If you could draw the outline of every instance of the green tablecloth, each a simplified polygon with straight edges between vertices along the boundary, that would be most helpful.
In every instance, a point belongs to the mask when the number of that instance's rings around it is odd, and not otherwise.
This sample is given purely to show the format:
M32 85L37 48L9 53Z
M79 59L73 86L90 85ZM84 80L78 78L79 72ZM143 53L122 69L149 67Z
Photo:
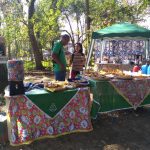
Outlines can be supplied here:
M108 81L102 81L90 79L89 81L91 86L91 92L93 93L93 97L94 101L92 108L92 116L94 116L96 117L97 112L107 112L122 109L131 108L132 106L122 97ZM141 106L145 105L150 104L150 96L149 94L141 104L140 106Z
M53 118L64 106L64 105L68 103L71 98L75 95L78 90L76 89L69 90L56 92L49 92L45 90L39 90L35 89L37 90L33 90L27 93L26 94L27 97L42 110L47 114Z

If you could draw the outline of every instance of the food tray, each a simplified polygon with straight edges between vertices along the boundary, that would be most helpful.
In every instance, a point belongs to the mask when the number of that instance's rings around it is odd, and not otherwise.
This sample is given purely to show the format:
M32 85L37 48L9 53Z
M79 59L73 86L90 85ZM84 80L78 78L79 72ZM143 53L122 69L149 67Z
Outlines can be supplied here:
M52 88L45 87L46 90L52 92L62 91L68 89L65 87Z

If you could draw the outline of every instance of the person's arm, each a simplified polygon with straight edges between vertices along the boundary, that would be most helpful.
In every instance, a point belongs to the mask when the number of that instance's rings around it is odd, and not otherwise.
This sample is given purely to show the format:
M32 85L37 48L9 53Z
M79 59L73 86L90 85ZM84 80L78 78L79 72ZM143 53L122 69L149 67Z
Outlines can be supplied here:
M61 46L57 43L56 43L53 48L52 57L55 62L59 65L60 65L61 69L61 70L65 70L65 68L64 63L63 65L59 58L59 55L61 50Z
M60 65L61 69L61 70L65 70L65 66L63 65L59 59L58 54L55 54L53 51L52 56L53 60L58 64Z
M72 53L70 60L69 64L70 63L69 65L71 66L73 62L74 53L73 55Z

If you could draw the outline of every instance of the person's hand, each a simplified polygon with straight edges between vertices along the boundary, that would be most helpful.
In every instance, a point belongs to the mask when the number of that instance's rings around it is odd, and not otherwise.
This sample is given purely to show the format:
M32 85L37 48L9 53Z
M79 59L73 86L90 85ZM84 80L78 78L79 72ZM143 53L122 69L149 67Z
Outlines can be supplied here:
M65 71L66 69L65 65L63 64L60 65L62 71Z

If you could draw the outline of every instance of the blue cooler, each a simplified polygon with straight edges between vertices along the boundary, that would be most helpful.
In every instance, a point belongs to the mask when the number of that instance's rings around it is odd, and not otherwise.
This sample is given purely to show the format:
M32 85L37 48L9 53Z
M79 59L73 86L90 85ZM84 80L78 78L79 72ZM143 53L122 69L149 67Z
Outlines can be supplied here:
M147 70L147 74L150 75L150 65L149 65Z
M148 65L146 64L144 65L142 65L141 70L142 70L142 74L147 74L148 70Z

